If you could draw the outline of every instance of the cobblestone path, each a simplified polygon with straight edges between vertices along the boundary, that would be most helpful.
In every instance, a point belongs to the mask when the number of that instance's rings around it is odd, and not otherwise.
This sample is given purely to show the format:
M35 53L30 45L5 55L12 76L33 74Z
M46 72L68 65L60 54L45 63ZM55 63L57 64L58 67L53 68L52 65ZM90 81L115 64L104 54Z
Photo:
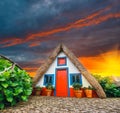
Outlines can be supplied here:
M39 96L31 96L28 102L22 102L18 104L16 105L18 106L8 108L4 110L0 110L0 113L120 113L120 98L109 98L105 99L93 98L92 99L86 98L80 98L82 99L74 98L69 98L55 97Z

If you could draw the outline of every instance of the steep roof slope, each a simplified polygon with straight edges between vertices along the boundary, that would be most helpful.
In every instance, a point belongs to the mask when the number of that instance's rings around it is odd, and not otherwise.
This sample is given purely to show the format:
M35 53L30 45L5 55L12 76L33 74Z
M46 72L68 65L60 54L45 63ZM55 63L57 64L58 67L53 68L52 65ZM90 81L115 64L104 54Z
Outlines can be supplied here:
M75 55L63 44L59 44L55 49L51 55L50 55L48 59L38 70L35 77L34 76L33 83L34 83L33 85L34 87L42 76L48 69L58 55L59 53L63 51L71 61L77 68L81 73L88 81L96 90L96 92L100 98L105 98L106 96L106 95L101 86L98 82L85 68L79 61Z

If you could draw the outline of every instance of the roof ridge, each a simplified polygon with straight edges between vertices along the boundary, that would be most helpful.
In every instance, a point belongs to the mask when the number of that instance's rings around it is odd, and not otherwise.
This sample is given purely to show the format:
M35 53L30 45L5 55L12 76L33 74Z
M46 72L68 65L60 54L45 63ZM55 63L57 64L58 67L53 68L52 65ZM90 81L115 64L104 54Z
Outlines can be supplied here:
M101 86L98 82L87 70L80 62L74 54L75 53L73 53L62 43L60 43L54 50L53 52L48 59L38 70L35 77L34 76L33 82L34 82L33 86L35 86L44 73L48 70L50 66L53 62L57 56L62 50L71 61L80 72L88 81L96 90L97 93L99 97L104 98L106 97L106 95Z

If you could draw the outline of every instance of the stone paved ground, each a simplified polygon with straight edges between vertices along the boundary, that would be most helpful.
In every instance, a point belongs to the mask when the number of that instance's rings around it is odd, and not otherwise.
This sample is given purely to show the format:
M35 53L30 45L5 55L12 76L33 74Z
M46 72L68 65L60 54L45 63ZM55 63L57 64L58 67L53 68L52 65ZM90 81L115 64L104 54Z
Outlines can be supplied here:
M31 96L28 102L22 102L20 103L16 106L11 108L11 107L4 110L1 110L0 113L120 113L120 98L111 98L103 99L95 98L91 99L87 98L83 98L79 99L75 98L70 98L52 97L41 96L39 97L35 96Z

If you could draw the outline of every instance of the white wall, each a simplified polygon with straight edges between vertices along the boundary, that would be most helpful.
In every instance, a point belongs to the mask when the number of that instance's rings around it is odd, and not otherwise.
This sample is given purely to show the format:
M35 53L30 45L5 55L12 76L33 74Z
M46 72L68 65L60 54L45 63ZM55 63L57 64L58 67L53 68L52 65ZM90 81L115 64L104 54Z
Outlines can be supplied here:
M57 56L59 57L66 57L66 58L67 62L67 65L63 66L57 66L57 57L55 60L45 74L55 74L56 68L68 68L68 75L69 77L71 72L72 73L81 73L79 71L70 60L68 57L67 58L66 55L62 52ZM91 86L85 78L86 77L82 76L82 81L83 87L86 87ZM44 84L44 76L42 76L42 77L39 81L36 86L40 86L44 87L43 82ZM70 84L70 76L69 78L69 87L71 87ZM55 75L54 77L54 86L55 84Z

